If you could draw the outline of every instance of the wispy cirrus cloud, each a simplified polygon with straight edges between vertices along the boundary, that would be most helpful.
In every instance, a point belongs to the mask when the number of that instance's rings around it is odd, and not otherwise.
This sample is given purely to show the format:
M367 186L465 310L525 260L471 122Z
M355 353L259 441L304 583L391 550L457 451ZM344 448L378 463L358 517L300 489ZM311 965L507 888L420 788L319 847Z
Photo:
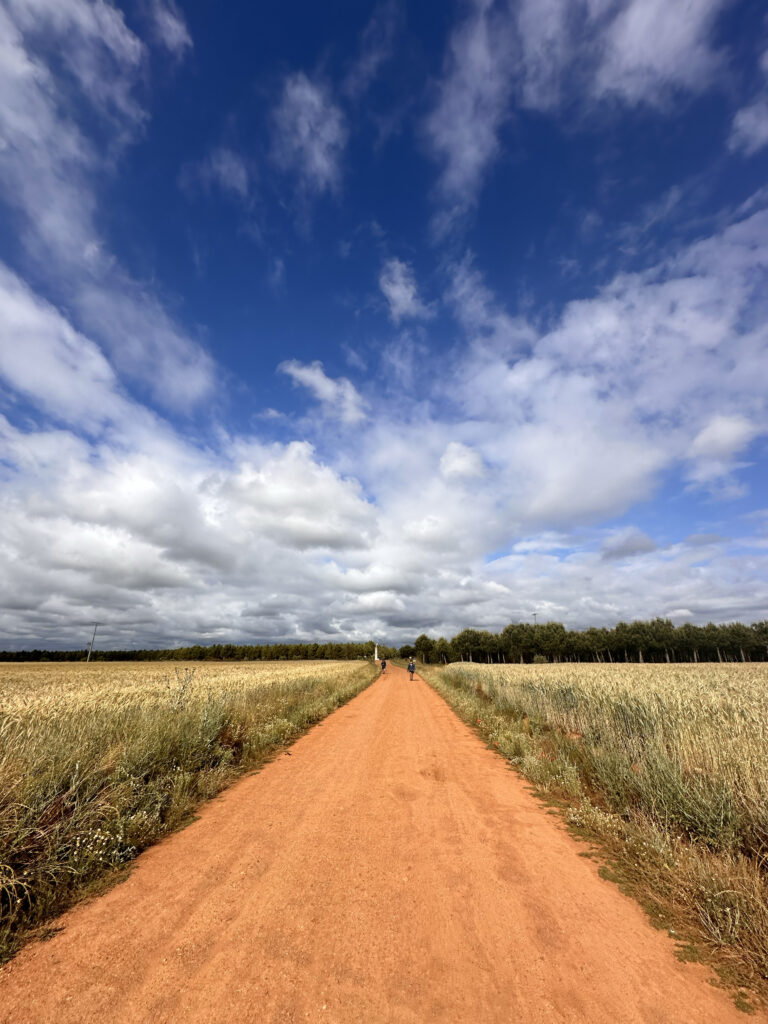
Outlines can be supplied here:
M94 4L81 0L41 0L36 4L15 0L0 11L0 30L7 55L0 68L0 129L7 144L0 151L0 179L3 185L3 200L16 216L22 241L41 287L67 304L81 329L89 331L110 356L119 371L151 390L158 403L184 409L210 393L214 378L214 363L200 345L172 320L151 286L132 277L118 262L98 227L100 190L114 170L116 158L140 131L147 115L137 97L146 59L146 46L127 26L120 11L108 4ZM70 72L78 90L73 96Z
M468 17L454 32L450 41L444 74L438 88L437 102L423 125L428 145L442 167L438 187L443 208L435 223L438 234L442 234L473 205L488 167L499 151L498 131L505 118L509 116L509 99L512 92L511 63L514 55L515 41L511 19L505 10L495 10L489 0L478 0L471 4Z
M379 278L379 286L388 304L390 317L396 325L405 319L429 319L435 315L434 308L423 301L419 294L414 272L410 264L395 257L387 260L382 267Z
M768 49L761 56L759 64L764 86L750 103L739 109L734 116L730 135L728 141L729 148L746 156L752 156L768 145Z
M328 86L319 80L312 80L301 71L285 77L281 98L272 112L272 156L278 167L295 175L303 190L310 195L339 191L342 175L342 162L348 135L346 119L341 109L334 101Z
M748 156L753 155L768 145L768 97L756 99L753 103L741 108L735 115L731 133L729 137L729 145L732 150L739 151Z
M599 41L602 51L591 85L591 92L597 99L616 95L626 103L663 106L672 100L676 92L694 93L710 88L725 66L724 54L717 49L713 39L713 30L718 16L731 4L731 0L692 0L684 6L666 3L662 0L631 0L618 4L592 3L593 12L611 12L602 24L603 34Z
M596 106L608 101L666 109L678 98L711 88L726 65L713 40L715 21L731 0L697 0L681 6L658 0L525 0L516 3L470 0L466 15L451 35L435 102L423 125L427 145L441 168L437 189L440 208L432 224L439 236L453 228L474 205L489 168L501 152L500 133L505 122L519 109L551 113L567 105L584 117Z
M105 423L125 412L125 406L114 371L98 346L75 330L57 309L34 294L27 284L9 268L0 262L0 381L13 392L22 396L47 415L88 431L101 429Z
M253 168L248 160L229 146L221 145L212 148L202 160L185 164L180 173L179 180L182 188L187 192L192 193L199 188L207 192L214 188L240 201L247 201L252 190Z
M398 6L396 0L385 0L375 8L361 35L359 52L353 61L342 83L341 90L344 95L353 100L361 100L379 74L383 66L392 57L398 20Z
M193 42L184 17L175 0L151 0L150 11L154 35L158 42L177 57L183 57L186 51L193 47Z
M320 402L324 412L329 418L338 420L346 424L354 424L364 420L366 416L363 399L354 386L347 378L332 378L327 376L320 361L315 361L310 364L303 364L296 360L287 360L278 365L278 371L290 377L295 384L305 387Z

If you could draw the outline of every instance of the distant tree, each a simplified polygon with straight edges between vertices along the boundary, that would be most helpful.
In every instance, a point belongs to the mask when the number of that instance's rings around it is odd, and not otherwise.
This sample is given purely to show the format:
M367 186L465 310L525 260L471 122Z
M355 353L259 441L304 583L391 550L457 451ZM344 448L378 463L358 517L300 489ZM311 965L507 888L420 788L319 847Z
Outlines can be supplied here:
M445 638L441 637L435 642L434 651L434 657L436 662L441 663L446 663L454 659L453 658L451 646Z
M558 622L548 622L537 628L537 634L539 653L544 655L546 660L553 661L560 661L564 655L567 645L567 633L564 626Z
M434 660L435 641L425 634L421 634L416 640L414 644L414 654L422 661L428 664Z
M466 660L482 660L481 637L480 633L476 630L472 629L465 629L454 637L452 643L458 655Z

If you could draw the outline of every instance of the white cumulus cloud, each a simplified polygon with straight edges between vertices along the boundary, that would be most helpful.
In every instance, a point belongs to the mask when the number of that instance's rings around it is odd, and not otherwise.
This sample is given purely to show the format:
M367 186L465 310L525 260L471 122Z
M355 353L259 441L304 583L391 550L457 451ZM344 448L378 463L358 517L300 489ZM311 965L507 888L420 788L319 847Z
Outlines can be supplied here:
M720 414L713 417L694 438L691 447L691 455L695 458L729 459L744 448L755 436L758 432L753 424L742 415L724 415Z
M479 453L461 442L451 441L447 446L439 461L440 473L447 479L456 479L478 477L483 475L483 462Z
M657 545L653 539L636 527L630 527L617 531L604 540L601 551L603 559L608 561L630 558L656 550Z

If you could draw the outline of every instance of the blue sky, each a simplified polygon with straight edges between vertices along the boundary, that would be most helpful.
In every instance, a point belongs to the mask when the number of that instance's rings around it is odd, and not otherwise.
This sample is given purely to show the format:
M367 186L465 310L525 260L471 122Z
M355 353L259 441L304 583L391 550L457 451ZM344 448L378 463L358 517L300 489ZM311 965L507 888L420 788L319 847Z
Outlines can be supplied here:
M283 639L409 639L548 617L579 627L664 614L679 623L763 619L768 612L768 411L768 21L761 4L734 0L465 0L455 3L216 4L176 0L0 0L0 646L82 646L95 620L108 646Z

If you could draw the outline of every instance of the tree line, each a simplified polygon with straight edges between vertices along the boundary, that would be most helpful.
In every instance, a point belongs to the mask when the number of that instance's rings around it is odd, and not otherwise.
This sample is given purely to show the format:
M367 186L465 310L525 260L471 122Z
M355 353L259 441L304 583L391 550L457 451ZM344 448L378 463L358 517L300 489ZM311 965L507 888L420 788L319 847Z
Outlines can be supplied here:
M264 661L285 660L357 660L374 657L375 646L373 640L365 643L283 643L260 645L242 645L228 644L197 645L167 649L115 650L94 649L90 661L151 661L168 660L191 661L220 660ZM0 652L0 661L12 662L33 661L49 661L53 662L84 661L87 657L87 649L54 651L38 650L15 652ZM396 648L378 644L379 657L393 658L397 654Z
M544 663L559 662L723 662L768 660L768 620L748 625L741 623L675 626L669 619L656 618L649 621L620 622L614 628L591 628L584 630L568 630L560 622L510 624L498 633L466 628L449 640L442 638L435 640L423 634L411 645L404 645L398 652L401 657L415 656L428 663L459 661Z
M559 622L510 624L498 633L467 628L450 639L433 639L422 633L414 643L396 647L378 644L379 657L416 657L427 663L459 661L544 663L549 662L723 662L768 660L768 620L748 625L741 623L675 626L669 619L658 618L648 621L620 622L615 627L569 630ZM282 643L258 645L230 644L197 645L167 649L119 650L93 650L91 661L217 660L355 660L374 657L374 641L363 643ZM63 651L38 650L0 653L1 661L81 661L87 658L87 649Z

